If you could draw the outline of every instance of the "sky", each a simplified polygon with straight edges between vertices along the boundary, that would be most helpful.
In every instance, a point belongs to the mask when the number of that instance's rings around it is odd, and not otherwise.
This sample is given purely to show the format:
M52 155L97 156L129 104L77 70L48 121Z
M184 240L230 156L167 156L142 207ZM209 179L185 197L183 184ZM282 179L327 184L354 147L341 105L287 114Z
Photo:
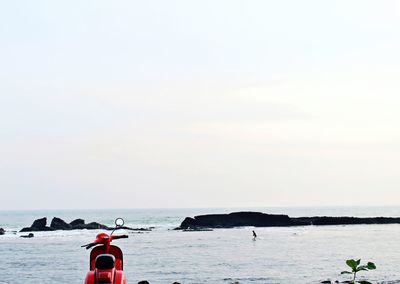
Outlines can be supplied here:
M0 191L1 209L170 208L229 207L400 205L400 111L400 3L396 1L287 1L236 1L232 0L204 1L41 1L0 1Z

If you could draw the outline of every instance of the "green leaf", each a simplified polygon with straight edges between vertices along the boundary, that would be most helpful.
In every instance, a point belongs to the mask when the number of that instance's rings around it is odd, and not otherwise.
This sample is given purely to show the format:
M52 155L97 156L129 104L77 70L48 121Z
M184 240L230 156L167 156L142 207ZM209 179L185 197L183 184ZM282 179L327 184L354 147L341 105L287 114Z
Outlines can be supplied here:
M361 261L361 259L359 259L356 261L357 265L359 265Z
M358 264L356 263L358 262L353 259L348 259L350 260L346 260L346 264L354 271L356 270Z
M376 269L376 265L372 262L368 262L367 264L367 268L370 270L372 270Z
M368 269L369 268L365 265L364 265L357 267L356 272L363 271L367 271Z
M353 272L347 271L342 271L341 274L353 274Z

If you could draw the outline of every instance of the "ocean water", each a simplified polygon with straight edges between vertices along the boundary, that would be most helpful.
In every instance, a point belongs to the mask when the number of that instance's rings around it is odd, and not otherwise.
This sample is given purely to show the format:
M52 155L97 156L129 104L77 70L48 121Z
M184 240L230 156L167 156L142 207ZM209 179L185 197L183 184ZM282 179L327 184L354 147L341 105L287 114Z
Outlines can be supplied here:
M328 207L323 208L229 208L195 209L98 210L0 211L0 226L8 231L7 235L0 236L0 283L42 284L51 283L83 283L88 267L89 252L79 246L92 241L99 231L78 230L72 231L36 232L33 239L20 238L21 233L11 233L26 226L30 226L34 219L47 217L49 223L54 215L68 222L80 217L89 222L94 221L111 225L116 217L124 217L126 226L137 227L156 227L150 232L123 232L129 234L129 239L116 240L114 244L119 245L124 253L124 268L129 283L136 283L141 280L147 280L151 283L172 283L176 281L183 283L271 283L318 283L323 280L347 280L339 273L346 269L345 260L349 258L361 258L363 262L372 261L376 263L377 270L359 274L376 283L400 283L400 225L315 226L283 228L255 228L258 235L257 241L252 241L252 227L193 232L172 231L185 217L211 213L226 213L246 210L286 214L293 217L306 216L400 216L400 207Z

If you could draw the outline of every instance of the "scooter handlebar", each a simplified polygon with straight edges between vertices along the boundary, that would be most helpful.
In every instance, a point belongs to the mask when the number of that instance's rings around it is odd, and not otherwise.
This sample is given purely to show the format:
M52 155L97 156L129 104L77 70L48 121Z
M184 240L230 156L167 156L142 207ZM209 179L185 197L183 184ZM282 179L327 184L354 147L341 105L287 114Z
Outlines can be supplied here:
M130 236L126 235L113 235L112 237L113 241L115 239L127 238Z
M94 246L98 244L94 243L91 243L89 244L83 245L80 247L86 247L84 248L89 249Z
M94 246L102 244L104 245L105 244L108 242L109 245L110 243L110 242L116 239L127 238L128 238L128 235L115 235L109 236L107 235L101 236L101 233L99 237L99 234L97 238L94 242L84 245L80 246L82 247L86 247L84 248L89 249L93 247Z

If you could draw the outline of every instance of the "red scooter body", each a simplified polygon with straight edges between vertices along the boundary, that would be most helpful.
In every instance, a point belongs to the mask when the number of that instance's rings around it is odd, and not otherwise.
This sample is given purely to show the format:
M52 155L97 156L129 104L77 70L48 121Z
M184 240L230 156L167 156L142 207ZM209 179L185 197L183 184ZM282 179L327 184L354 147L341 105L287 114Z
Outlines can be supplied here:
M82 246L88 249L93 248L90 254L90 271L86 274L85 284L126 284L126 278L123 269L123 254L120 248L110 244L113 240L121 238L128 238L127 235L109 235L105 233L100 233L92 243Z

